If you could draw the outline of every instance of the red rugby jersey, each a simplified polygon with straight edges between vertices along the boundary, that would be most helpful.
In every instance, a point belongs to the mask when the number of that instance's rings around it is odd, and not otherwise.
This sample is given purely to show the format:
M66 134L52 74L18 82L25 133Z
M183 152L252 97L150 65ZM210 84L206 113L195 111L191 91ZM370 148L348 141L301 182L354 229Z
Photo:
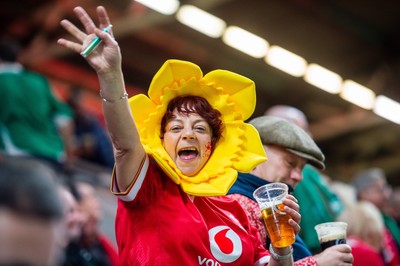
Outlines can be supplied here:
M257 230L249 224L246 214L237 202L226 197L195 197L193 201L163 172L153 160L147 157L141 169L128 190L123 193L117 193L118 189L113 175L112 191L119 197L116 221L116 236L119 249L121 265L247 265L265 265L270 260L269 253L262 245L259 239Z

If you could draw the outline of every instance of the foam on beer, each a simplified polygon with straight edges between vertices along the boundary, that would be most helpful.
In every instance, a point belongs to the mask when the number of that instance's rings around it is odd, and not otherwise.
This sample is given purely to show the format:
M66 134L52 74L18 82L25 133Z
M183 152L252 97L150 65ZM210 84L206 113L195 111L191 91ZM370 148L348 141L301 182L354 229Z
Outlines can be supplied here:
M283 201L281 200L277 200L272 202L270 201L268 201L260 203L260 210L264 210L265 209L270 208L274 205L284 204L283 203Z
M320 237L319 239L321 243L330 241L340 239L345 239L346 237L346 235L344 233L340 232L333 232L333 233L325 235Z
M319 240L321 245L321 249L324 250L329 247L334 245L346 243L346 234L347 224L343 222L329 222L327 223L323 223L315 226L315 230L317 231L318 237Z

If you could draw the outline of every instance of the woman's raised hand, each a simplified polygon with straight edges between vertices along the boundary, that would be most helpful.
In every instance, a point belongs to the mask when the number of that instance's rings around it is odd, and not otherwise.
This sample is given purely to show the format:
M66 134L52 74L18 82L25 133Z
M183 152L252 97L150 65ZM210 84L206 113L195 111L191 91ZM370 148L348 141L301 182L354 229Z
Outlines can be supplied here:
M59 23L78 41L72 41L61 38L58 41L59 44L80 54L91 42L97 36L103 41L85 58L87 61L99 75L103 74L112 73L115 71L121 71L121 54L118 44L113 37L112 28L108 33L101 30L105 28L111 24L105 8L101 6L96 8L99 24L97 28L92 19L82 7L78 7L74 8L74 11L84 27L84 31L80 30L76 25L67 20L63 20Z

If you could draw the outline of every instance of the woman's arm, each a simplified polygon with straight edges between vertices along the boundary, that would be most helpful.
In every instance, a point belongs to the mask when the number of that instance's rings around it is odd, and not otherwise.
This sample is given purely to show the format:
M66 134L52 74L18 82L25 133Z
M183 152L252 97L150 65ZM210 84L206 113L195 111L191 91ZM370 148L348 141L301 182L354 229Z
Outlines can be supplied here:
M74 11L84 27L85 32L81 30L69 21L65 20L61 21L61 25L74 37L79 41L75 42L60 38L58 43L80 54L97 35L103 42L89 55L85 58L96 72L100 83L100 89L103 105L103 110L107 128L112 140L116 166L115 170L118 184L121 191L125 190L128 186L138 170L145 155L144 149L140 141L139 135L128 105L125 88L121 64L121 56L120 49L112 34L112 29L109 34L100 30L111 24L110 20L104 7L100 6L96 9L99 23L99 28L97 28L92 19L82 7L76 7Z

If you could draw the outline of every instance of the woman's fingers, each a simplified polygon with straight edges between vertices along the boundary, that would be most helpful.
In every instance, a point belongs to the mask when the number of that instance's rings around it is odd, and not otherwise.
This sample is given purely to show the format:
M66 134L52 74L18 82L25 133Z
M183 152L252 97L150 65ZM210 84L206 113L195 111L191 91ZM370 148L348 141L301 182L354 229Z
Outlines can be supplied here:
M102 29L110 25L111 24L106 10L103 6L98 6L96 10L97 11L98 19L100 24L100 28ZM112 32L112 28L109 32L110 35L113 36Z
M86 11L81 7L77 7L73 9L75 13L81 22L84 26L86 33L81 30L76 26L68 20L62 20L60 23L63 28L64 28L73 36L79 41L77 42L70 41L62 38L58 40L58 43L76 52L81 52L83 48L87 46L94 37L95 39L95 32L100 33L102 39L108 37L104 33L97 29L95 25L90 17ZM110 24L106 10L102 7L98 7L99 20L101 20L103 25L107 26Z
M88 34L94 33L94 31L96 28L96 26L91 18L88 14L82 7L79 6L74 8L74 11L78 18L81 22L85 29L85 30L87 33Z
M83 46L79 44L62 38L61 38L56 42L59 44L67 48L79 53L81 51L82 47Z
M72 50L79 53L82 49L83 44L85 39L86 39L87 35L79 29L73 24L70 21L66 20L62 20L60 23L63 28L67 30L70 34L76 38L79 42L76 42L64 39L65 38L60 38L58 41L59 44L63 45L63 46Z
M65 29L78 40L83 43L83 42L87 36L87 34L83 32L68 20L62 20L60 23L63 28Z
M119 71L121 60L120 50L118 44L112 36L111 24L105 8L100 6L96 8L99 24L97 28L92 19L86 11L81 7L74 8L74 12L85 28L82 30L68 20L64 20L60 22L61 26L67 30L67 32L77 39L77 41L69 40L61 37L58 41L59 44L71 50L84 56L88 63L99 73L108 73L115 70ZM104 29L108 26L107 30Z

